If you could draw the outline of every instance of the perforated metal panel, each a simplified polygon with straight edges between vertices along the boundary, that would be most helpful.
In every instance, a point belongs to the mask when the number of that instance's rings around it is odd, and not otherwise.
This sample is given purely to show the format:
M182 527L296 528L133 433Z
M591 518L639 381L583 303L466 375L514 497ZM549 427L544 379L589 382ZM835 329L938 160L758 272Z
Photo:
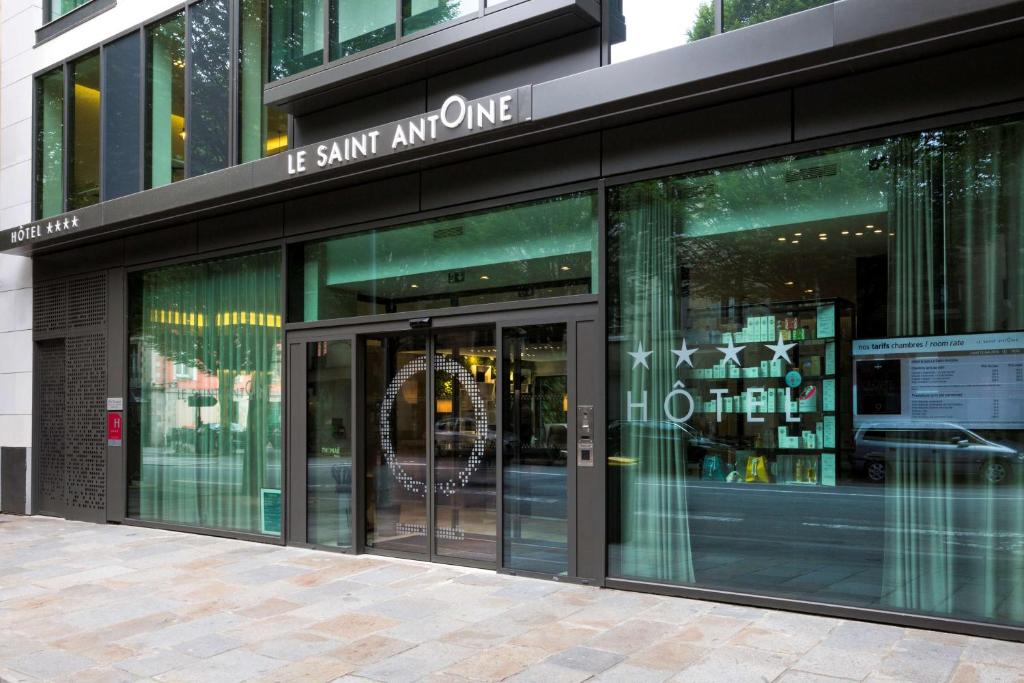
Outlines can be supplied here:
M63 339L40 341L37 346L35 370L38 390L36 407L39 427L38 444L38 476L39 510L46 514L63 515L65 508L64 444L65 434L64 416L65 398L65 348Z
M52 332L63 330L66 326L67 296L67 283L63 281L36 284L33 291L33 326L36 333L45 332Z
M105 519L106 465L106 430L107 344L106 335L107 275L101 273L62 281L36 284L34 292L35 335L45 337L37 341L38 407L39 509L45 513L76 519L99 521Z

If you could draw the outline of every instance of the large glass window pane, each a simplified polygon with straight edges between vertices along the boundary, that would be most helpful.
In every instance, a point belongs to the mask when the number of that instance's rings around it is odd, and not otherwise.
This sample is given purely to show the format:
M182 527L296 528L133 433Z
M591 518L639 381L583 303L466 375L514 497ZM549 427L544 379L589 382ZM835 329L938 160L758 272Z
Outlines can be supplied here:
M479 11L480 5L480 0L402 0L403 35L407 35L448 22Z
M263 105L263 92L268 66L267 42L269 25L266 0L242 0L242 8L239 47L239 154L241 163L248 162L286 150L288 146L287 115L278 109Z
M73 100L69 116L70 136L68 209L72 210L97 203L99 199L100 153L100 56L97 52L75 61L71 66Z
M191 69L189 75L189 103L185 129L189 163L189 175L196 176L226 167L229 163L230 53L228 0L205 0L190 6L188 10Z
M727 31L759 23L830 3L834 0L724 0L723 9L723 30Z
M52 21L91 1L92 0L47 0L48 14L48 19Z
M861 145L618 187L609 194L609 570L615 576L976 621L1024 625L1024 556L1015 543L1024 538L1024 254L1024 121L1010 121L908 135Z
M270 20L271 24L269 77L271 81L283 78L322 64L324 59L324 0L270 0Z
M64 204L63 180L64 170L64 81L63 68L57 68L39 77L36 82L36 167L35 171L36 191L36 202L35 213L38 218L44 218L62 213Z
M715 31L714 0L611 0L609 32L612 62L620 62L711 36Z
M140 61L141 35L136 31L105 46L103 64L106 88L102 101L105 151L102 192L104 199L111 199L140 191L142 182L141 156L142 120L139 104L141 97Z
M596 196L589 191L392 229L373 230L316 243L305 244L294 251L296 277L291 292L291 314L295 320L313 320L589 293L597 291L596 245L597 233Z
M427 426L429 417L427 335L408 333L370 337L364 340L364 372L366 544L370 548L427 554L428 549L427 481Z
M392 0L332 0L330 7L330 59L334 60L349 56L395 39L396 3Z
M147 85L146 116L146 188L158 187L181 180L185 177L185 16L182 12L146 29L146 81Z
M352 367L352 343L347 340L312 342L307 345L307 426L307 539L309 543L347 548L351 547L352 511L352 397L353 382Z
M139 273L130 280L129 515L144 520L276 536L281 534L281 378L280 253L276 251L170 267Z
M505 329L503 347L505 375L502 379L503 517L503 567L563 576L568 570L567 478L568 401L567 326L563 323Z
M494 563L496 555L496 407L497 361L494 325L436 333L433 363L434 453L435 553L440 556Z

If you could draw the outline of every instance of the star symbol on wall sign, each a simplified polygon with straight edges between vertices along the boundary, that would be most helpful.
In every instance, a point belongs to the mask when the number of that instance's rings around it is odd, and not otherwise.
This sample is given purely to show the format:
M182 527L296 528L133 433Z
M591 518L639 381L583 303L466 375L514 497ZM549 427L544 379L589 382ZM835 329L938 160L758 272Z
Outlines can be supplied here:
M724 354L724 360L726 363L730 360L734 361L737 366L741 366L738 354L744 350L746 346L734 346L733 340L730 339L727 347L715 347Z
M66 230L69 228L70 224L70 222L68 218L65 218L63 222L64 228Z
M772 361L782 358L784 358L787 364L793 365L789 355L789 350L796 346L796 343L785 344L782 336L780 333L777 343L773 345L765 344L764 346L773 352L774 354Z
M633 364L632 369L636 369L637 365L643 365L645 368L650 369L648 362L648 357L652 355L653 351L645 351L641 340L638 344L637 351L633 352L627 352L633 359Z
M78 227L79 220L78 220L77 216L72 216L71 221L71 227L76 228Z
M699 350L699 347L695 347L691 349L687 347L686 339L683 339L681 348L670 352L676 356L676 368L680 367L684 362L692 368L693 368L692 355Z

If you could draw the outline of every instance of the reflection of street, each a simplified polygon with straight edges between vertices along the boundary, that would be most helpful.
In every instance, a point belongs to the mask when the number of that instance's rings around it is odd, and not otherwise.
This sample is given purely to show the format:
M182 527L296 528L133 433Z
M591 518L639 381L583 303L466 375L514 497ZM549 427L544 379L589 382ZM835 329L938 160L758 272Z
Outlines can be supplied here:
M237 452L219 455L200 455L182 454L173 449L156 447L142 447L142 471L141 486L145 487L159 481L162 487L187 486L200 486L206 489L226 489L239 490L244 487L250 458L247 452ZM267 449L262 483L263 488L280 488L281 458L279 449Z
M886 546L897 540L901 548L920 548L917 552L905 552L901 560L915 568L904 577L908 584L921 580L938 563L946 565L954 593L947 599L958 608L990 609L989 614L964 614L968 617L993 619L1024 599L1024 576L997 575L987 586L985 573L978 570L998 555L1016 563L1024 561L1024 524L1005 510L1019 510L1024 491L1020 486L957 485L948 487L921 485L914 488L914 511L939 510L937 514L895 516L898 510L905 511L907 493L885 485L846 484L834 489L804 488L694 481L686 483L687 519L697 583L702 586L772 594L788 598L834 602L871 607L891 606L890 595L900 587L885 579ZM640 494L655 487L680 485L642 478L635 483Z

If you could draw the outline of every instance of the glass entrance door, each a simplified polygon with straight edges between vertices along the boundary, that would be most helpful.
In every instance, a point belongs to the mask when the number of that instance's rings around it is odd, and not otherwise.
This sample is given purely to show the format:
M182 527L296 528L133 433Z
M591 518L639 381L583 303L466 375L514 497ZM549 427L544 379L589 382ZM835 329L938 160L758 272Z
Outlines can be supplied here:
M496 558L496 410L497 354L494 326L480 326L433 332L406 332L362 337L365 392L364 417L364 455L366 487L366 547L377 550L412 554L492 566Z

